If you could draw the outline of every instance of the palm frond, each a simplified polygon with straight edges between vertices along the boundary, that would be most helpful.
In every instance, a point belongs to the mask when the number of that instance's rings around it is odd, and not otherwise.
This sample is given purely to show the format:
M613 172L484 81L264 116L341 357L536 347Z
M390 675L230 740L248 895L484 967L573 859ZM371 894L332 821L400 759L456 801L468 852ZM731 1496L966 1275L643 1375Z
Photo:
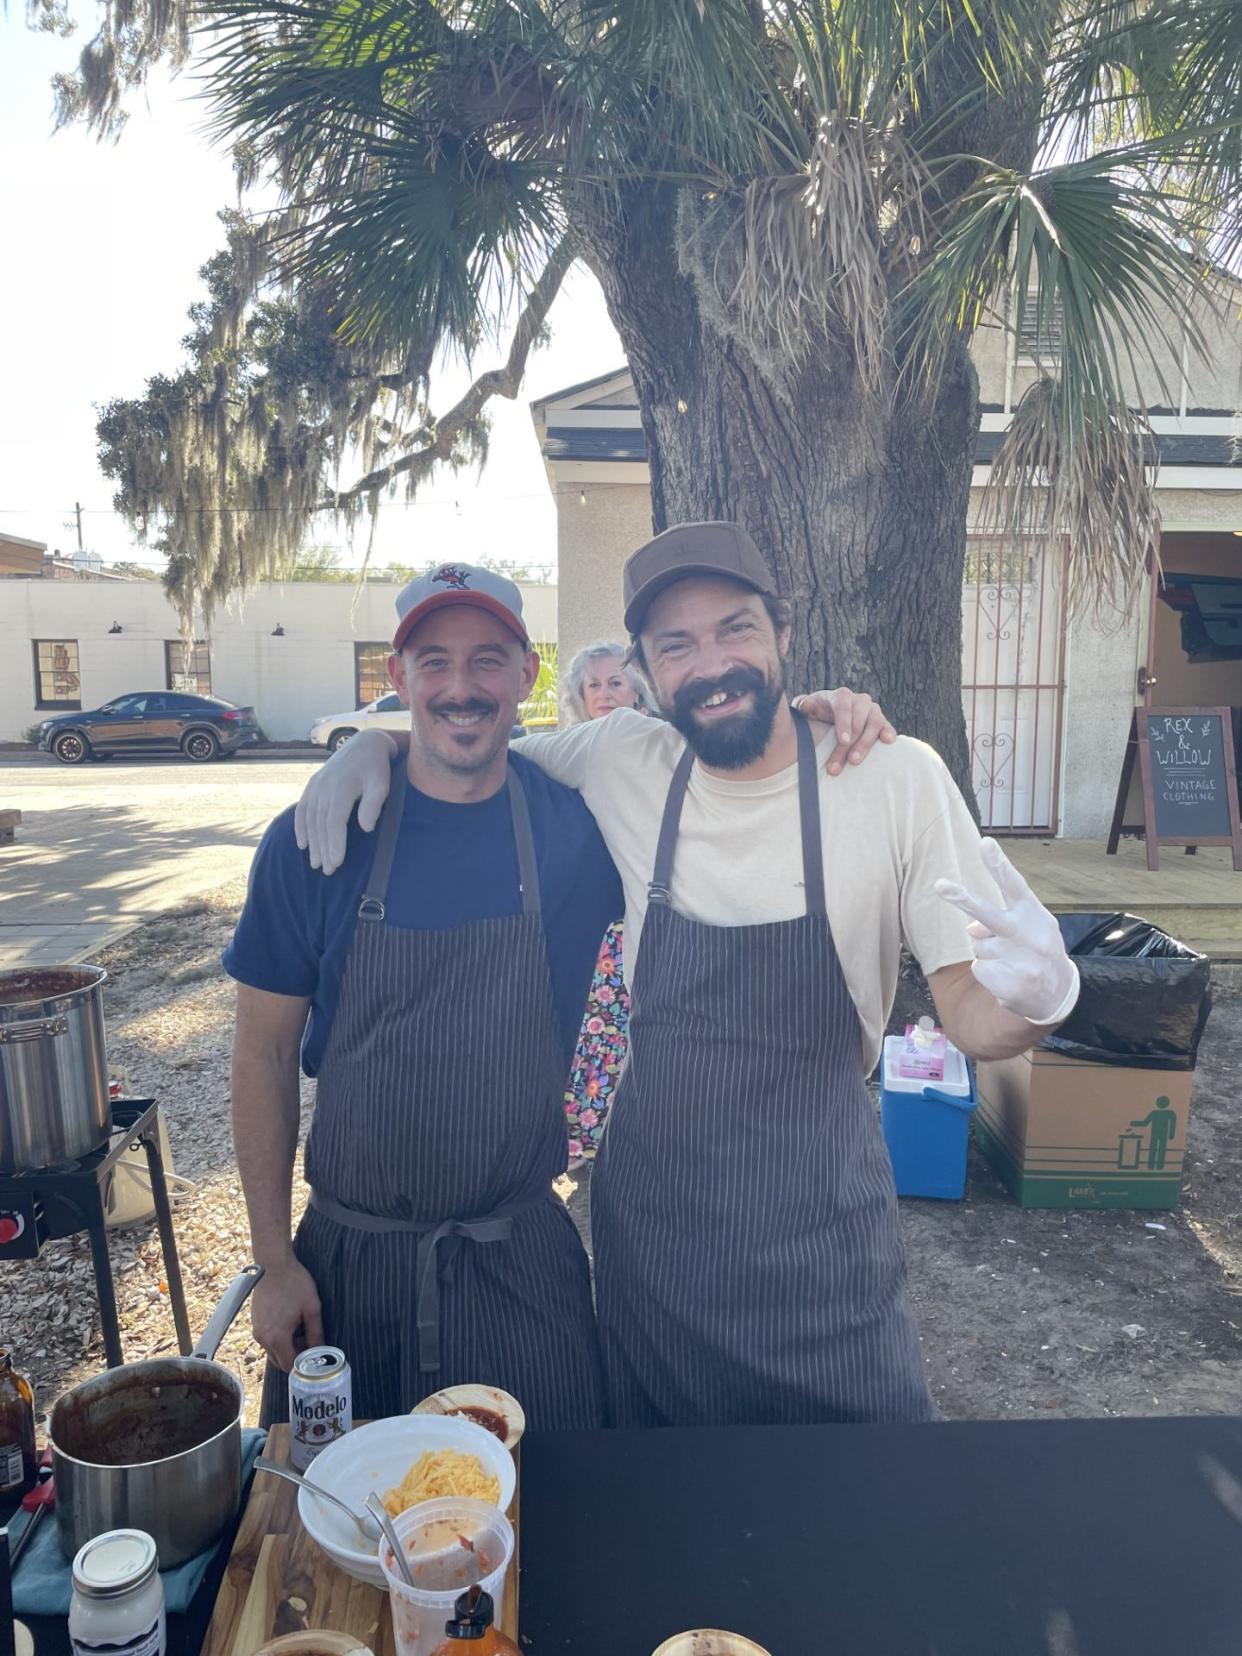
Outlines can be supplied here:
M569 116L519 24L517 8L500 4L436 5L426 0L244 0L236 6L212 0L217 26L207 65L219 129L248 146L252 168L273 174L289 205L271 244L284 276L311 280L338 295L346 337L400 347L414 337L446 338L468 352L486 330L496 335L543 268L564 227L557 189Z
M1058 153L1082 158L1103 147L1119 147L1147 140L1164 140L1171 148L1164 178L1171 196L1177 197L1185 234L1201 241L1219 263L1233 263L1242 247L1242 7L1234 0L1106 0L1074 6L1067 16L1049 64L1046 109L1048 145Z
M1071 616L1092 609L1101 618L1111 611L1130 612L1143 575L1158 549L1159 515L1155 504L1156 450L1146 418L1123 403L1079 423L1073 418L1077 403L1072 388L1051 377L1040 377L1021 398L994 463L979 522L981 532L1043 540L1048 546L1067 537L1071 545L1066 601Z
M1211 270L1186 242L1167 191L1144 178L1144 163L1168 154L1163 145L1138 145L1027 175L979 168L979 177L901 300L903 355L918 371L936 377L951 339L970 332L1012 283L1016 296L1012 326L1018 328L1029 304L1063 311L1067 350L1080 365L1083 380L1110 405L1137 379L1159 375L1158 350L1180 356L1183 332L1201 356L1207 349L1195 303L1210 286Z
M906 372L939 378L951 340L971 331L987 308L1002 315L1011 334L1047 335L1056 316L1060 350L1018 408L995 465L984 517L1007 533L1039 531L1072 537L1071 596L1076 604L1085 592L1119 594L1127 602L1154 543L1156 522L1143 388L1174 402L1163 364L1181 362L1184 347L1205 360L1210 348L1202 327L1203 304L1213 297L1213 272L1184 240L1166 193L1144 180L1144 164L1168 154L1161 145L1138 146L1045 170L1031 177L986 173L962 206L959 217L902 298Z

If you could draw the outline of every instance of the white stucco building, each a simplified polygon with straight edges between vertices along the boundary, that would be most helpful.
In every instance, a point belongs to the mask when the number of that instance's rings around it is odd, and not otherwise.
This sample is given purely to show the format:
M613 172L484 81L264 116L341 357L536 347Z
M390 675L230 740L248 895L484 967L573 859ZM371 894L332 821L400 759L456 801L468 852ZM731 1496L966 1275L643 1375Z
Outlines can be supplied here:
M1232 706L1242 714L1242 430L1242 291L1233 288L1226 317L1205 315L1203 326L1218 346L1210 365L1194 362L1188 352L1161 365L1163 385L1146 393L1160 461L1155 500L1161 513L1163 581L1149 579L1132 615L1069 622L1062 599L1064 553L1049 558L975 538L969 550L963 594L963 696L976 794L985 825L998 831L1097 839L1107 833L1134 706ZM638 405L627 369L539 399L531 409L558 512L559 642L563 661L592 638L623 638L620 570L626 554L652 534L646 456ZM970 514L976 524L992 459L1017 402L1038 371L1005 329L981 330L974 349L982 406ZM1042 359L1055 350L1055 341L1040 341Z
M315 717L362 706L388 688L384 666L395 622L396 584L368 582L359 592L349 583L265 583L216 614L210 632L192 650L184 646L176 613L157 581L0 576L0 740L15 741L49 714L77 707L90 709L122 693L173 688L214 695L254 709L267 736L274 740L305 740ZM556 586L523 584L523 604L533 641L544 646L556 643Z

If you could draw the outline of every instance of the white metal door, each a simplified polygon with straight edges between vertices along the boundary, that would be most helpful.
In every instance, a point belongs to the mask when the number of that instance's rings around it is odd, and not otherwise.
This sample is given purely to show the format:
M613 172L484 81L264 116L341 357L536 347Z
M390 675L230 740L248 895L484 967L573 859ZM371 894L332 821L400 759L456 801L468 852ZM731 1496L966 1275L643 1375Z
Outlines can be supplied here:
M962 689L975 792L984 827L1001 832L1055 832L1057 815L1065 646L1064 587L1065 549L1047 554L1036 544L971 536L968 543L963 594Z

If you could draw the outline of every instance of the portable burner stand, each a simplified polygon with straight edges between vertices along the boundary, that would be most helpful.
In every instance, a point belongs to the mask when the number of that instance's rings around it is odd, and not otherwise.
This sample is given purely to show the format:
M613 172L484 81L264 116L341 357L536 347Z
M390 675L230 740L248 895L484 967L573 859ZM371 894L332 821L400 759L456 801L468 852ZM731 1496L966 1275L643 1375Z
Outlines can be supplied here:
M89 1236L107 1364L112 1368L124 1362L106 1225L105 1196L109 1178L124 1153L141 1145L145 1150L179 1352L188 1356L193 1348L159 1138L157 1101L148 1098L112 1100L113 1132L108 1145L64 1167L0 1176L0 1261L38 1258L47 1242L86 1232Z

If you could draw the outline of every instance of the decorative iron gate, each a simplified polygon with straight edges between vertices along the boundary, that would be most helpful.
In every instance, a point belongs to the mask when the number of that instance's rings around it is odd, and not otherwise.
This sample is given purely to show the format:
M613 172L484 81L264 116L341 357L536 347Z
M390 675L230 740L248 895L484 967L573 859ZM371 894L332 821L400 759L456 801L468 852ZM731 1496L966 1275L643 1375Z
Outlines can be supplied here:
M1046 554L1037 545L972 536L968 543L963 591L962 690L975 791L983 825L994 831L1012 833L1055 833L1057 823L1066 632L1063 600L1067 546Z

